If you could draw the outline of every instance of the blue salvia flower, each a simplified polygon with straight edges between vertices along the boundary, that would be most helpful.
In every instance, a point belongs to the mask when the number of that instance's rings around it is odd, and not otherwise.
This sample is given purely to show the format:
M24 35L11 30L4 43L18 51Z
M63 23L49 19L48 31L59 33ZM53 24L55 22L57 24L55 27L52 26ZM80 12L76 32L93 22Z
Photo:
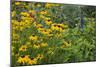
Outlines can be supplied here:
M81 19L80 24L81 22L80 26L82 33L84 30L84 17L85 16L81 15Z

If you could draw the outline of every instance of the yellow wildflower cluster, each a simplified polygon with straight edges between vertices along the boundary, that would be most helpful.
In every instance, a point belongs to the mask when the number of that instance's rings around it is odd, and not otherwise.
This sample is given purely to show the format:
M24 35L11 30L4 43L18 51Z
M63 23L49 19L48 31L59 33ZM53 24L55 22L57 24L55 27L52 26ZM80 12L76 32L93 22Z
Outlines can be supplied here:
M28 62L30 59L29 60L29 55L27 55L19 57L17 62L20 63L24 64Z
M65 25L63 24L52 24L51 28L52 30L56 30L62 32L64 32Z
M33 48L39 49L37 48L46 47L49 45L46 43L43 43L39 44L35 44L34 43Z
M37 64L37 59L31 59L30 60L29 55L24 55L26 56L19 57L17 62L20 63L25 64L26 63L30 65L33 64Z
M49 34L53 31L49 29L41 29L39 30L42 34L50 36L52 34Z
M19 57L17 62L23 64L27 63L28 65L37 64L39 62L37 61L43 59L44 55L43 57L43 54L39 54L34 58L30 58L29 55L27 55Z
M53 48L51 47L56 46L57 46L56 42L55 42L57 37L59 39L61 36L62 38L62 34L67 28L67 24L62 23L54 21L55 17L54 19L51 13L50 9L47 8L56 7L60 5L58 4L54 5L56 4L45 3L44 5L40 3L33 3L15 2L15 4L13 5L15 5L19 8L21 9L19 9L13 10L12 13L12 40L13 48L18 48L13 50L13 55L12 53L13 57L15 54L16 56L15 55L17 62L18 65L29 65L40 64L41 61L42 63L42 59L45 60L46 56L44 53L46 52L48 56L50 54L53 55L54 53ZM63 46L64 47L68 46L67 42L64 42L62 46L59 46L61 47ZM42 8L44 9L39 9ZM32 53L32 57L31 55ZM21 10L23 11L20 11Z

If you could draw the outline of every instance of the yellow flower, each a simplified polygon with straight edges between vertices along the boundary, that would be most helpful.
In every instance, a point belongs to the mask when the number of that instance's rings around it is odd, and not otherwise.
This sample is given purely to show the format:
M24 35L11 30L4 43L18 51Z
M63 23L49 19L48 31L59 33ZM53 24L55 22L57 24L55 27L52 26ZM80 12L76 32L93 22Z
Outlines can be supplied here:
M21 15L29 17L31 15L27 12L21 12L20 15Z
M21 57L19 57L17 61L19 63L25 64L23 63L25 63L23 58Z
M24 55L26 56L19 57L17 61L17 62L21 64L26 64L24 63L32 65L33 64L37 64L37 59L34 58L32 59L29 58L29 55Z
M19 24L20 26L24 26L25 24L26 23L21 21Z
M38 54L36 58L41 60L42 59L44 58L43 54Z
M51 20L47 20L44 22L48 25L52 24L52 21Z
M45 47L49 45L46 43L41 43L41 47Z
M43 25L36 22L34 22L34 26L37 28L39 28L43 26Z
M18 26L19 24L20 23L16 20L12 20L12 25Z
M36 26L37 28L42 27L42 24L36 24Z
M26 51L27 47L26 45L22 45L19 49L19 51Z
M54 30L59 30L59 27L56 26L58 25L52 24L51 29Z
M29 55L25 55L25 57L23 58L26 63L28 62L30 58L29 59Z
M45 15L49 13L46 11L41 11L40 13L41 15Z
M63 25L61 24L52 24L51 29L54 30L58 31L63 32L65 31Z
M37 59L35 58L33 58L29 60L28 64L32 65L33 64L37 64Z
M38 28L38 31L43 34L47 36L52 36L54 34L51 34L52 30L50 29Z
M44 30L40 32L43 34L46 35L50 34L49 33L49 31Z
M33 64L33 61L31 60L29 60L28 64L31 65Z
M65 25L63 24L56 24L61 27L65 27Z
M15 2L15 5L20 5L20 2Z
M40 27L39 26L38 31L42 31L46 29Z
M30 58L29 59L29 55L24 55L26 56L19 57L17 61L19 63L25 64L25 63L29 62Z
M38 36L32 35L28 38L31 40L37 40L39 38L37 37Z
M33 47L34 48L38 49L39 47L40 49L40 45L36 44L34 44Z
M49 29L44 29L39 31L41 32L41 33L48 36L52 31Z

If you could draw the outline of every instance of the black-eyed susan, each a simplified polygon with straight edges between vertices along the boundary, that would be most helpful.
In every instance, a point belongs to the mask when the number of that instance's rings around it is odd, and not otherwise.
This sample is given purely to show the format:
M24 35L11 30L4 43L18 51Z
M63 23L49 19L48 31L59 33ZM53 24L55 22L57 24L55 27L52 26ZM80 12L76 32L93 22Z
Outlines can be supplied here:
M63 28L66 27L64 24L56 24L59 26Z
M47 20L44 22L48 25L51 25L53 22L51 20Z
M26 56L22 56L18 58L17 62L21 64L21 63L24 64L28 62L29 62L30 58L29 59L29 55L24 55Z
M43 26L42 24L35 24L37 25L34 24L36 28L39 28Z
M52 30L59 30L59 26L58 28L56 24L52 24L51 27Z
M42 30L41 33L45 35L48 35L50 32L46 30Z
M31 40L38 40L38 36L32 35L28 38Z
M42 54L38 54L36 58L37 59L39 59L40 60L44 58L44 55Z
M41 33L47 36L50 36L52 31L51 29L44 29L40 30L40 32Z
M33 64L37 64L37 58L33 58L29 59L29 60L27 64L32 65Z
M45 30L43 27L40 27L36 29L39 31L39 32Z
M19 51L26 51L28 47L26 46L28 45L22 45L19 49Z
M64 32L65 30L64 29L64 25L62 24L52 24L51 27L52 30L61 31L59 32Z
M20 63L24 64L25 62L23 58L21 57L19 57L17 61L19 63Z

